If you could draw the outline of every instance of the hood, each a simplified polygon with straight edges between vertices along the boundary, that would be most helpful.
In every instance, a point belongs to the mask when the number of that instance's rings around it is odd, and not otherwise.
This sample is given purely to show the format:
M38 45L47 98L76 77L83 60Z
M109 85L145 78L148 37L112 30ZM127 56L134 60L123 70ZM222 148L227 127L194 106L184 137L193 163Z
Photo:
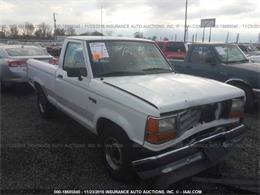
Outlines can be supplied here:
M258 63L252 63L248 62L250 63L245 63L231 64L227 64L230 66L235 67L237 68L246 70L255 72L260 73L260 64Z
M180 74L171 73L169 74L147 75L141 76L134 76L114 77L104 78L104 83L129 93L141 99L154 105L162 113L174 111L191 107L196 106L212 103L243 96L244 92L241 90L232 86L212 80L191 76Z

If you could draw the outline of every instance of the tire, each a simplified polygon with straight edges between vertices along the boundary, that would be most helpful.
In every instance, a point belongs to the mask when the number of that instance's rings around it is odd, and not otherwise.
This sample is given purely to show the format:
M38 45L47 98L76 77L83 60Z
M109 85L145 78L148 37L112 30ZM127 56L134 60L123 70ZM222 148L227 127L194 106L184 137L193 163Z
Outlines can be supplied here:
M132 166L132 159L133 149L130 141L121 128L116 125L112 124L105 128L104 130L100 138L101 138L101 142L102 148L103 158L106 168L108 171L110 176L114 179L118 181L125 182L129 182L133 181L136 177L135 173Z
M6 86L4 82L2 80L1 83L1 92L7 91L6 90Z
M246 84L235 83L233 84L232 85L241 89L245 92L246 100L244 108L246 112L251 112L253 110L254 106L254 97L251 89L249 89L251 88L245 85Z
M10 89L11 85L10 83L7 83L3 81L1 81L1 92L4 92L8 90L9 87Z
M48 100L46 96L41 88L40 87L37 91L37 105L41 116L46 119L51 118L55 115L56 109Z

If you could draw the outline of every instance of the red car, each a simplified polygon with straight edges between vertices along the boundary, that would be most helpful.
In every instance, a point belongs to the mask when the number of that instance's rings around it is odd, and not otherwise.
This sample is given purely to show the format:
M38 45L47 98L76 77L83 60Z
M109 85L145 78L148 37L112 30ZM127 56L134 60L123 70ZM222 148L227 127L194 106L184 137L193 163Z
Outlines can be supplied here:
M183 42L165 41L158 41L156 42L166 57L170 59L184 59L186 55L188 48L188 44L187 44Z

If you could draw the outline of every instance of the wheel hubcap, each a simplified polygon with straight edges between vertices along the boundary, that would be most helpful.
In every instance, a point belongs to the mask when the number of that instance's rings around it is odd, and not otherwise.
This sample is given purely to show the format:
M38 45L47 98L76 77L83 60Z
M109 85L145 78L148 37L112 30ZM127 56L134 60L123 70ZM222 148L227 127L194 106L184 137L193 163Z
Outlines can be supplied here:
M117 170L121 168L122 164L122 146L115 138L111 137L110 137L105 140L104 145L105 156L106 160L109 165L113 170Z

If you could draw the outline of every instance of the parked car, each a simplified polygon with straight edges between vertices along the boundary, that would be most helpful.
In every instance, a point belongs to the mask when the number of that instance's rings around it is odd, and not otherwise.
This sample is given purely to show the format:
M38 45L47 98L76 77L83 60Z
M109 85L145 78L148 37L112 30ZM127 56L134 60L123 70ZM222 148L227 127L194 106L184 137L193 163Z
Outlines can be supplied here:
M187 43L182 42L164 41L157 41L157 43L160 48L166 57L170 59L184 59L188 50L189 44Z
M237 45L227 44L212 44L193 44L190 48L184 61L179 60L171 61L172 64L177 72L209 78L224 82L240 88L245 92L246 98L245 109L249 111L253 108L255 101L258 101L260 94L260 65L250 62L243 53L238 47Z
M259 63L260 66L260 55L256 55L258 56L250 56L248 57L251 61L255 63Z
M1 46L0 47L0 75L1 87L3 88L9 86L13 83L23 83L27 82L27 65L26 61L30 58L38 59L47 61L51 59L52 57L48 54L46 50L42 48L32 46L14 45L3 45Z
M192 175L217 164L226 156L234 144L241 140L245 131L245 126L240 122L243 115L244 92L238 88L212 80L174 73L168 61L164 57L155 43L149 40L125 38L77 36L66 38L61 53L58 66L54 66L45 62L34 60L28 60L28 75L30 84L34 87L37 93L37 103L41 116L45 118L52 117L57 107L83 125L100 138L103 150L104 161L109 172L113 178L121 180L129 179L136 173L143 179L165 175L173 174L172 182Z
M260 50L260 43L255 43L253 44L258 50L259 52Z
M260 51L252 44L238 44L239 48L248 56L255 56L260 55Z

